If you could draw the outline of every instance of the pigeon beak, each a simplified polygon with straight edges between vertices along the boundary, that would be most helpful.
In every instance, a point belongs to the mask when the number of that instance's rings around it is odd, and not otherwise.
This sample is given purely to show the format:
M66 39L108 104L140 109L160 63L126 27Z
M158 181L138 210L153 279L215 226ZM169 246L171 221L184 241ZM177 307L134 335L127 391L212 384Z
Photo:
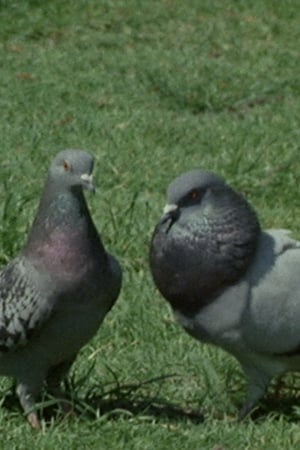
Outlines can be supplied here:
M163 214L166 215L176 211L177 209L178 211L178 205L174 204L169 204L165 205L165 206L163 210Z
M82 174L80 178L81 178L84 189L85 188L94 193L95 191L95 187L93 181L93 175L91 174Z
M174 222L178 219L179 215L180 214L178 205L174 204L168 204L164 207L163 211L163 215L160 222L163 226L163 224L167 224L165 231L168 233Z

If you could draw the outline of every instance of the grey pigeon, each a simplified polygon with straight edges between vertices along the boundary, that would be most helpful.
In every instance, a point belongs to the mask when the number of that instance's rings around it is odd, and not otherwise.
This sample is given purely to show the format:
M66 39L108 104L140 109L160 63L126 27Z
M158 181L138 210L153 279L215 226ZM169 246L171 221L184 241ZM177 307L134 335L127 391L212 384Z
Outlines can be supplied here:
M31 425L35 428L40 428L40 422L35 409L35 403L44 385L55 395L60 395L61 380L66 376L79 351L94 335L117 298L121 287L121 269L116 259L106 252L90 215L83 193L83 189L93 190L92 173L94 161L89 153L79 150L66 150L57 154L50 167L38 211L26 244L19 255L0 271L0 374L12 377L16 380L18 397Z
M200 170L193 170L178 177L170 185L167 192L167 204L164 213L153 234L150 251L150 266L155 284L170 304L177 319L187 332L198 340L219 346L236 357L243 369L249 384L248 396L240 411L239 418L245 417L263 395L272 377L291 371L300 371L300 243L292 239L286 230L274 230L262 231L256 214L247 201L215 174Z

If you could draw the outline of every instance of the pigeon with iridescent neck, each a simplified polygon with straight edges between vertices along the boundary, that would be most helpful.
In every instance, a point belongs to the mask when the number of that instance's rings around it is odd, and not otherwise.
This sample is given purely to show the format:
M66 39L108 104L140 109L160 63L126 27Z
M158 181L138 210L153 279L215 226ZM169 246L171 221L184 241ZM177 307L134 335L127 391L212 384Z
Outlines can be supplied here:
M256 213L245 199L215 174L200 170L194 170L177 177L168 188L167 201L163 216L154 230L150 252L150 265L154 281L162 295L168 300L177 319L187 332L200 341L215 344L235 356L242 366L249 383L248 397L240 411L240 420L249 413L263 395L271 379L288 371L300 371L300 242L293 240L285 230L262 231Z
M89 153L79 150L66 150L57 154L50 167L39 207L26 244L20 254L0 271L0 375L13 377L16 381L18 397L31 425L35 428L39 428L41 424L34 406L44 386L54 395L61 397L60 383L67 374L80 349L94 336L106 315L117 299L121 286L121 269L117 260L106 251L92 219L82 189L94 190L92 175L94 160Z

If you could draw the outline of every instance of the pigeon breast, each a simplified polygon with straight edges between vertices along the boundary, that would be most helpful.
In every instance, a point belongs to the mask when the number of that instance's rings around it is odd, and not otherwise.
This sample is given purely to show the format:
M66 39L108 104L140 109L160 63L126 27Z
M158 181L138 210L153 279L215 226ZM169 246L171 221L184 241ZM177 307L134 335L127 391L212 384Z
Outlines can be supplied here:
M173 308L181 311L188 315L193 314L210 302L226 288L237 281L247 270L256 250L260 228L255 212L245 200L228 186L219 183L206 189L200 202L186 207L182 199L178 200L179 207L175 215L164 215L154 230L150 250L150 265L154 280L161 293L171 304Z

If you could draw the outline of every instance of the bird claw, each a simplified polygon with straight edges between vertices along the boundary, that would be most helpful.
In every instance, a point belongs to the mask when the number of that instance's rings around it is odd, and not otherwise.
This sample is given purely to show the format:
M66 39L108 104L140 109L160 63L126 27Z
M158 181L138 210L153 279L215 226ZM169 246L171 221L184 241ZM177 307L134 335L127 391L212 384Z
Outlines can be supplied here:
M32 412L27 415L27 419L32 428L37 430L40 431L42 427L41 426L40 420L39 420L36 412Z
M34 410L27 415L27 420L32 428L38 431L42 430L42 426L37 414ZM66 417L76 417L76 413L71 403L63 399L60 403L61 409L63 413Z

